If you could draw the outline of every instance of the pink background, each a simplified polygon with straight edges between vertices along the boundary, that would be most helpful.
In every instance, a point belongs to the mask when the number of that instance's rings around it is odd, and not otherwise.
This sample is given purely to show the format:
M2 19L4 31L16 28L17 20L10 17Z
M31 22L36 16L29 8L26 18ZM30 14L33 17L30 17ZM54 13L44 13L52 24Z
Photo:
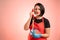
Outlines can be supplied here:
M60 15L60 0L33 0L35 1L31 0L0 0L0 40L27 40L28 35L29 31L30 30L26 31L24 29L24 25L28 19L29 18L29 14L31 10L34 6L35 3L39 2L43 4L45 8L46 12L45 11L44 17L48 18L50 22L51 27L50 30L51 28L50 37L49 36L48 40L60 40L60 17L59 19Z

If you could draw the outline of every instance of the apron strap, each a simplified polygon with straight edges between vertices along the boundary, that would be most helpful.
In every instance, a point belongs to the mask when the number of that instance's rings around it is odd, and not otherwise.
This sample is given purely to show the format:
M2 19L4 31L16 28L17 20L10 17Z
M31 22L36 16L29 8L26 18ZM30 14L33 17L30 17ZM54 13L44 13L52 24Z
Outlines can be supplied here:
M42 21L44 24L44 18L43 16Z

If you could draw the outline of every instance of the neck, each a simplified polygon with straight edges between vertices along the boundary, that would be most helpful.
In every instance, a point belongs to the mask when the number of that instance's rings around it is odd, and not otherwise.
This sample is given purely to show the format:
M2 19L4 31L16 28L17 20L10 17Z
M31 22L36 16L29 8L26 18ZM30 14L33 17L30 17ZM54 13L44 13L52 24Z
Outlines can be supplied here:
M42 15L41 17L39 16L35 18L40 19L44 18L43 17Z

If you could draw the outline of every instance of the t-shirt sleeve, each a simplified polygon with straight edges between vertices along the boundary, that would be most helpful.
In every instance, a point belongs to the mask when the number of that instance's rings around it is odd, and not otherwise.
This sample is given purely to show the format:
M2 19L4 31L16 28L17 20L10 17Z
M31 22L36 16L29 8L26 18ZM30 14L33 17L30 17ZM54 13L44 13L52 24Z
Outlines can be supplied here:
M32 26L31 28L32 21L32 17L30 23L29 27L31 30Z
M32 24L32 20L34 20L32 16L30 23L30 26Z
M48 19L44 19L45 28L50 28L50 23Z
M32 24L32 20L31 18L30 25Z

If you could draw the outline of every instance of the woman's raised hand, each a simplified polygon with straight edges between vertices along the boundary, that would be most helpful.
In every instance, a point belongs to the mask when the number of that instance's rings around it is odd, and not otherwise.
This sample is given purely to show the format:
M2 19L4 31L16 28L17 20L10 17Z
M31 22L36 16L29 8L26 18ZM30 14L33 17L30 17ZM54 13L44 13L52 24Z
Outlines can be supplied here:
M31 19L34 13L34 9L32 9L32 12L31 10L30 14Z

